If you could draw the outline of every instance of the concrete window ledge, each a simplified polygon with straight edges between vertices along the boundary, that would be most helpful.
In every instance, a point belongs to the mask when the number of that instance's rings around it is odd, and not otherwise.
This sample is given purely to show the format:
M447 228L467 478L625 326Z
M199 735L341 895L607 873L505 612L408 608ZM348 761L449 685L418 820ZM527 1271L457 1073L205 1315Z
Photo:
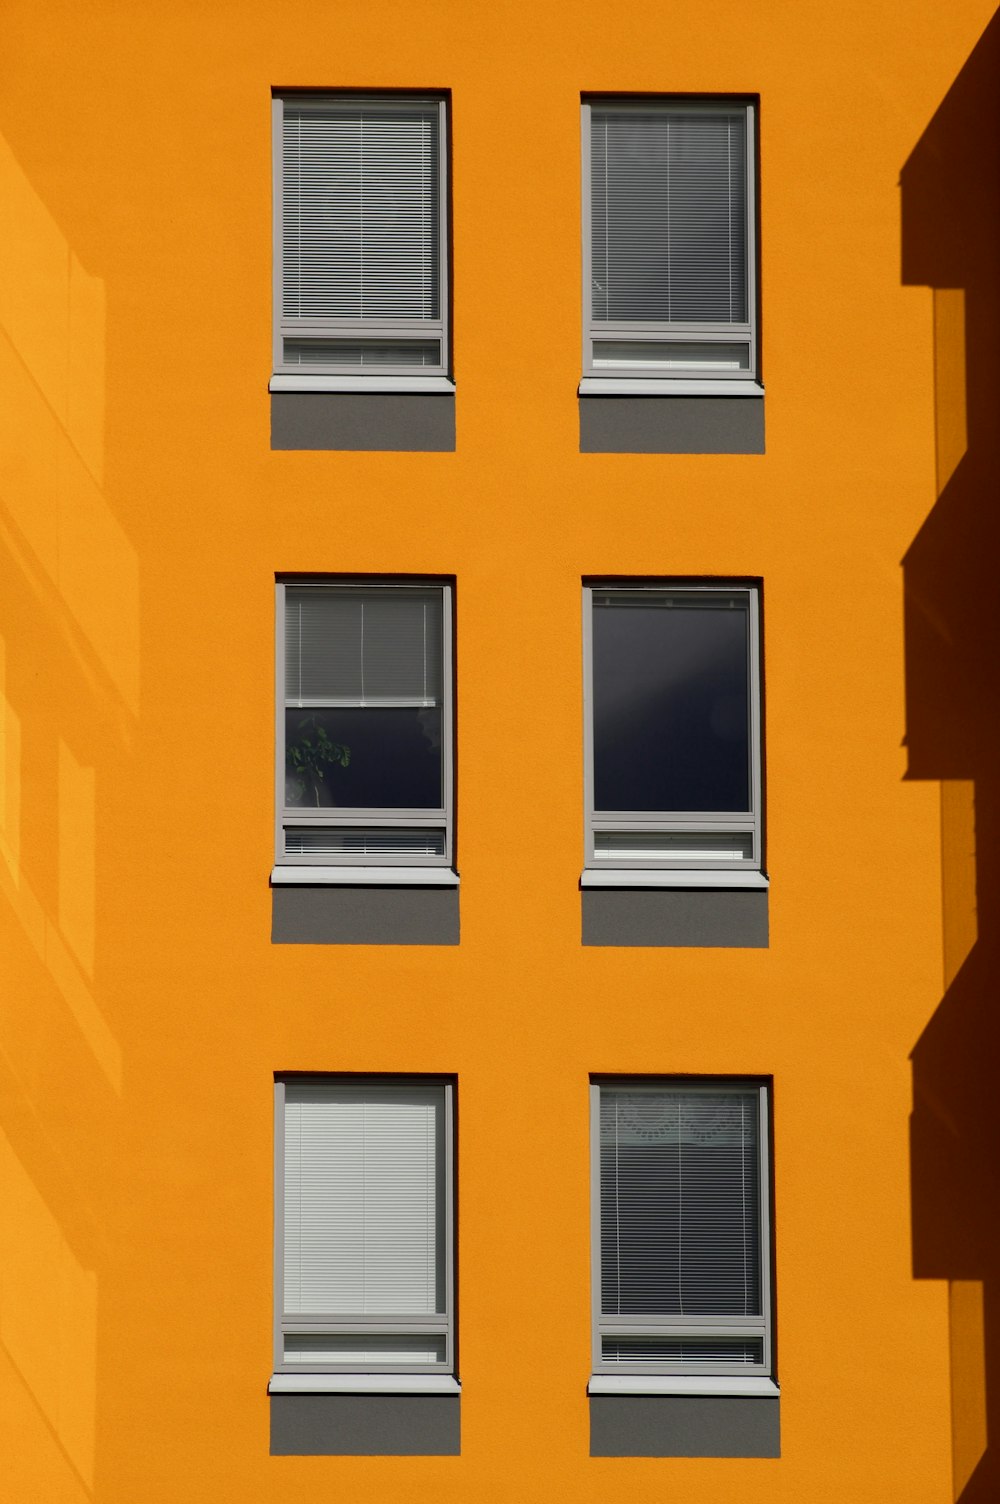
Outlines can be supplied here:
M698 394L638 395L622 390L616 395L592 393L578 396L580 453L607 453L764 454L765 448L763 389L758 390L739 395Z
M780 1456L780 1400L776 1385L768 1392L713 1393L709 1392L658 1393L593 1392L592 1381L590 1397L590 1455L596 1457L677 1457L776 1458Z
M288 1393L270 1393L270 1455L278 1456L459 1456L461 1444L460 1409L461 1399L457 1384L453 1392L442 1393L425 1390L410 1392L330 1392Z
M438 452L453 452L456 446L455 391L425 389L410 391L387 391L273 390L271 394L271 450Z
M443 869L398 869L394 882L379 868L377 878L354 874L332 878L326 873L271 881L272 944L379 945L458 945L460 934L458 875Z
M714 886L668 886L646 887L622 886L583 887L581 893L581 942L584 946L681 948L692 947L766 948L769 943L769 892L765 882L727 889Z

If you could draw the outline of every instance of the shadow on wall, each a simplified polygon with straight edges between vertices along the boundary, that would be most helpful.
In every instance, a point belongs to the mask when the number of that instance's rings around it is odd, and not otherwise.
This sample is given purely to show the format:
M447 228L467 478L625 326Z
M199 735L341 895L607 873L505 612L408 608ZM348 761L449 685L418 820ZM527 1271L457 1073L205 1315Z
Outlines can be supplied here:
M0 249L0 977L0 1442L6 1498L43 1498L83 1504L94 1497L98 1467L98 1310L109 1261L105 1225L108 1144L119 1134L124 1052L114 1027L99 920L99 807L131 753L139 704L139 573L137 552L113 511L105 480L106 283L86 269L48 201L52 177L33 184L5 133L0 135L0 199L9 211Z
M913 1050L914 1105L911 1140L914 1276L949 1281L954 1498L968 1504L1000 1499L1000 1111L996 1063L1000 1057L1000 584L1000 363L1000 18L995 18L983 35L902 170L902 282L933 288L937 501L904 558L908 778L941 781L944 996Z

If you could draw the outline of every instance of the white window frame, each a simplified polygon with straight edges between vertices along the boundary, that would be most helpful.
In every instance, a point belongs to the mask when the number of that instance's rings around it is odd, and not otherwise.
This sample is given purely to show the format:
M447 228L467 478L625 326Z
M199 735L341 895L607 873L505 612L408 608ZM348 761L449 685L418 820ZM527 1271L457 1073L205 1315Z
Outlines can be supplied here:
M674 96L618 97L593 95L582 99L583 337L581 395L677 395L762 396L763 388L759 378L756 184L757 138L757 110L754 101L729 97L690 99ZM746 119L747 291L748 321L740 325L674 321L594 321L592 314L592 247L591 108L650 115L664 115L673 111L739 115ZM703 376L682 369L671 372L624 366L615 372L594 364L594 345L597 340L652 342L749 343L749 368L736 371L714 371Z
M637 1391L740 1392L766 1380L762 1392L769 1391L774 1368L771 1233L771 1176L769 1083L758 1078L615 1077L602 1075L591 1080L592 1373L591 1392ZM762 1316L748 1317L606 1316L601 1309L601 1206L600 1202L601 1092L604 1088L640 1093L673 1091L685 1095L756 1091L758 1098L758 1131ZM659 1362L633 1363L604 1361L602 1354L602 1339L615 1336L644 1336L760 1338L764 1344L761 1364Z
M280 576L276 582L275 865L271 875L272 883L285 884L325 882L458 885L454 867L454 712L453 583L437 577L308 576ZM314 810L293 807L286 804L285 731L285 586L324 588L440 591L442 599L442 805L434 809L327 807ZM348 828L408 828L441 830L445 846L441 855L407 854L379 857L341 853L331 855L288 853L284 850L287 827Z
M274 1315L273 1334L274 1372L269 1388L273 1392L304 1390L431 1388L436 1379L443 1390L455 1389L455 1180L454 1081L446 1076L360 1076L329 1074L276 1076L274 1086L275 1133L274 1138L275 1191L274 1196ZM444 1095L444 1259L445 1313L430 1317L392 1314L359 1316L355 1313L310 1313L286 1319L284 1312L284 1175L286 1086L290 1080L312 1084L346 1084L382 1088L441 1087ZM284 1336L297 1333L377 1336L386 1332L444 1338L446 1359L441 1363L346 1364L342 1363L289 1364L284 1361ZM371 1379L367 1385L354 1382L361 1375Z
M739 887L767 888L768 881L763 869L761 659L760 636L760 585L744 581L628 580L618 578L606 584L600 581L586 582L583 589L584 707L584 771L585 807L583 887L620 886ZM748 602L748 684L750 767L750 810L729 812L609 811L595 809L593 646L593 595L634 595L644 592L675 595L746 594ZM690 836L693 844L699 837L728 836L751 840L751 855L746 858L712 857L641 857L636 855L597 858L595 851L597 834L604 832Z
M284 91L272 95L273 185L273 373L268 387L272 391L442 392L452 393L449 305L448 99L443 95L396 91L380 94L339 91ZM286 320L282 312L283 261L282 221L284 189L283 128L285 102L301 106L312 102L319 106L339 102L348 105L384 106L389 111L393 104L437 106L439 116L438 145L439 319L433 320L336 319ZM380 365L376 371L363 372L356 366L333 363L310 365L307 369L284 362L284 339L309 337L357 340L439 340L442 360L435 366Z

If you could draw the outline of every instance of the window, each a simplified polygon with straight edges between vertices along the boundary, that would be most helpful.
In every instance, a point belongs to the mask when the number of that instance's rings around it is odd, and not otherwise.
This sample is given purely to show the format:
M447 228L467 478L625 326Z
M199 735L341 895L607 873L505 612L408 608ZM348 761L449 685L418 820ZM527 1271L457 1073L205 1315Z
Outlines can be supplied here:
M608 1081L592 1085L592 1126L595 1230L593 1253L594 1323L594 1374L764 1377L772 1372L769 1277L767 1088L760 1082Z
M754 224L754 107L747 102L670 100L594 100L583 103L584 181L584 385L580 391L628 390L720 392L757 391L755 231Z
M453 1276L453 1145L451 1084L445 1080L386 1078L291 1077L276 1081L276 1374L271 1391L292 1388L296 1382L281 1375L450 1374L454 1371Z
M383 869L396 881L406 881L407 869L426 869L409 877L428 881L430 869L448 867L452 860L452 780L451 587L440 582L287 580L278 583L277 878L303 866L329 879L359 877L362 869Z
M373 96L291 93L274 98L275 204L274 390L450 389L447 315L446 120L444 98L397 95Z
M584 885L766 886L762 871L758 588L748 584L618 583L589 585L584 592L587 823Z

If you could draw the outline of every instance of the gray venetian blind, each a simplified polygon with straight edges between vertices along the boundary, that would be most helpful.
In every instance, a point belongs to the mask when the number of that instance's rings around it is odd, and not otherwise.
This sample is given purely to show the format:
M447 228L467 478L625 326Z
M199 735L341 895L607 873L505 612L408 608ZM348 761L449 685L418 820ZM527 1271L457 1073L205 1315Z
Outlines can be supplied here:
M444 1312L444 1088L368 1083L287 1083L284 1125L283 1282L285 1315L430 1314Z
M436 103L321 101L297 101L285 99L283 120L282 309L284 318L424 320L440 318L439 169L439 109Z
M760 1180L758 1138L759 1095L754 1091L686 1092L682 1090L632 1090L601 1087L600 1130L601 1311L608 1316L754 1316L762 1313Z
M663 111L591 109L591 234L592 314L594 321L685 322L700 324L745 324L748 318L747 263L746 112L684 110L682 106Z
M441 703L443 683L442 644L442 591L437 589L371 589L344 587L300 587L288 585L285 590L285 703L353 706L398 705L434 706Z

